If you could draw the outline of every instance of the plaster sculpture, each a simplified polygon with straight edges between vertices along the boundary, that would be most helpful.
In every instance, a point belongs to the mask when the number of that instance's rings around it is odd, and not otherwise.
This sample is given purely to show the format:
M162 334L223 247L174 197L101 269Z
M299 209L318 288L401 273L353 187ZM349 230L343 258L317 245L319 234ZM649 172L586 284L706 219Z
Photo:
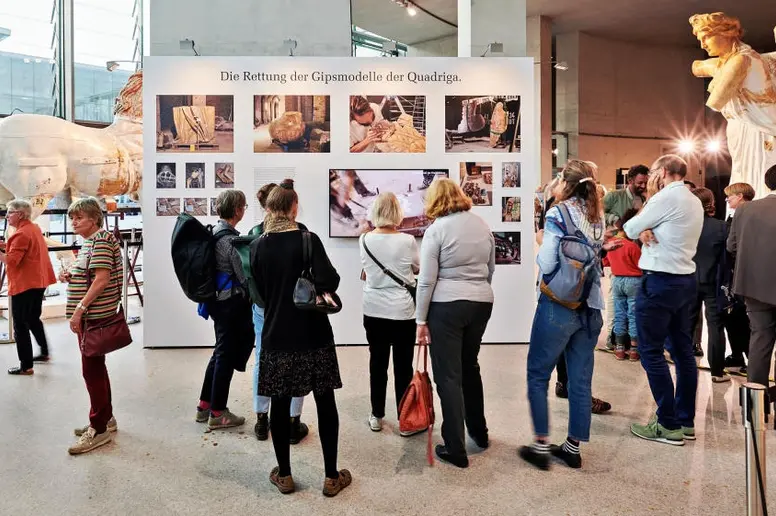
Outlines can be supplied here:
M727 144L732 160L731 183L746 182L753 186L758 198L770 193L764 183L764 172L776 162L776 53L760 54L741 41L743 31L739 20L720 12L708 14L696 14L689 19L694 34L712 59L693 62L692 71L696 77L713 77L708 89L710 95L705 105L723 114L727 121Z
M60 192L69 189L73 197L93 196L103 198L128 194L136 199L140 199L142 175L142 71L137 71L129 79L116 100L113 124L103 129L93 129L51 116L31 114L16 114L0 120L0 204L4 204L14 198L28 199L33 205L33 220L43 212L51 199Z

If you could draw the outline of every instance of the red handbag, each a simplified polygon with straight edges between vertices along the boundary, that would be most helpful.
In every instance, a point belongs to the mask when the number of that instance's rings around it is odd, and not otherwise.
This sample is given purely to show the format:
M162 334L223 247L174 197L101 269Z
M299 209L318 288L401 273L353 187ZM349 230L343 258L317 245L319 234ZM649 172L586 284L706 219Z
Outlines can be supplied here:
M416 359L414 375L399 405L399 427L402 432L416 432L428 429L427 457L429 465L433 466L434 462L432 451L432 436L435 419L433 400L433 388L427 371L428 353L428 345L421 345ZM424 356L423 370L418 369L421 352Z
M83 319L82 328L79 338L79 346L83 355L87 357L95 357L102 356L127 346L133 341L125 316L123 308L119 300L118 311L114 314L103 318L91 320ZM89 266L91 256L87 261L86 267L87 285L87 291L91 287L92 281Z

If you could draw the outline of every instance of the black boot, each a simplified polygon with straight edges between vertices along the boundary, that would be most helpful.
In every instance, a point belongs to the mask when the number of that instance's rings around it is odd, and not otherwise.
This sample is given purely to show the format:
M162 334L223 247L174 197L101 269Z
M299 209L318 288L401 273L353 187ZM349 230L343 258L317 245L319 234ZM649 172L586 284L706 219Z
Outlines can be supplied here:
M555 391L556 397L566 399L568 398L568 392L567 387L563 384L559 382L556 382L555 389Z
M300 421L300 416L295 417L291 417L290 438L290 444L294 445L300 442L309 434L309 430L308 426Z
M257 421L255 425L254 430L256 436L258 440L263 441L267 440L269 436L269 419L267 413L257 413Z

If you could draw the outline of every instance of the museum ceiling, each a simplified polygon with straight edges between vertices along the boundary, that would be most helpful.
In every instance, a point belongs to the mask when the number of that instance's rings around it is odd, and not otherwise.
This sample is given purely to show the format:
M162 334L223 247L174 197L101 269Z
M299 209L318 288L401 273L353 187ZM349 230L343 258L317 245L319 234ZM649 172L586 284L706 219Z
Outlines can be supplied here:
M776 25L776 1L772 0L526 0L528 16L543 15L553 18L553 32L557 34L580 30L592 34L619 40L668 45L698 46L687 21L690 15L703 12L722 11L740 18L746 31L744 40L761 50L776 50L773 30ZM405 10L390 0L352 0L353 23L365 29L410 45L456 34L455 28L428 15L421 10L415 17L409 17ZM457 23L457 0L417 0L415 3L438 16L453 23ZM493 2L497 0L472 0L476 2Z

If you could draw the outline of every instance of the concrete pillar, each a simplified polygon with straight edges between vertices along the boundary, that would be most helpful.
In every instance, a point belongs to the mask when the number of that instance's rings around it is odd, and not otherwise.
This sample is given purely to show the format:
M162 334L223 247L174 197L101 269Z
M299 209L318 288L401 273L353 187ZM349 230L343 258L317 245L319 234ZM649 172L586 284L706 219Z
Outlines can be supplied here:
M150 2L150 54L170 56L179 55L193 56L191 49L180 49L180 40L187 39L194 40L199 55L230 56L289 56L289 49L283 42L290 39L298 42L293 55L308 56L351 56L351 20L349 0L283 0L262 1L226 0L161 0Z
M458 45L458 57L471 57L472 53L472 0L458 0L458 31L457 35Z
M527 55L533 58L535 63L535 102L536 113L535 118L538 122L539 134L537 141L537 154L541 172L540 181L543 185L552 179L552 74L553 67L552 60L552 21L548 18L541 15L527 18Z
M556 73L555 82L556 86L555 109L557 131L568 133L568 156L575 158L579 156L579 72L580 56L579 52L580 32L561 34L556 36L556 59L568 63L568 70Z

